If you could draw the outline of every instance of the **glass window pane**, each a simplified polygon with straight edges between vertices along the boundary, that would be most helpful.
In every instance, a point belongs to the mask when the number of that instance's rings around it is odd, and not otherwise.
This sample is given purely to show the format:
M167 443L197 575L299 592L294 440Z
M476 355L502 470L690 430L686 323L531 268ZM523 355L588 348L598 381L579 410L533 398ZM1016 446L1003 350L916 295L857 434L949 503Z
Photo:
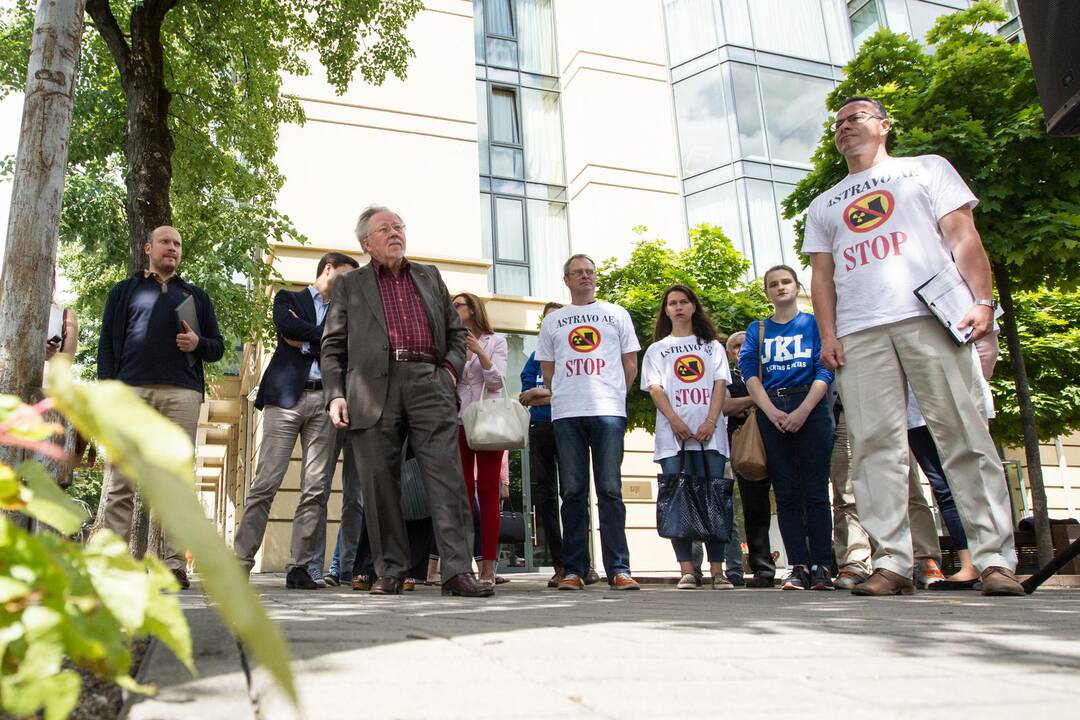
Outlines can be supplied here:
M511 4L511 0L486 0L486 17L487 33L509 37L514 37L514 31Z
M516 95L513 90L502 88L493 88L491 94L491 141L498 142L520 144L520 137L518 111L516 101Z
M885 4L885 23L888 28L897 33L911 33L911 28L908 16L906 0L884 0Z
M745 183L755 276L760 277L772 266L783 263L783 255L781 250L776 211L772 189L772 183L760 180L746 179Z
M521 91L522 118L524 127L525 179L554 184L564 184L563 152L560 116L559 94L524 88Z
M496 259L523 262L527 261L525 246L525 236L523 212L523 201L509 198L497 197L495 201L496 217Z
M938 17L955 11L951 8L946 7L916 0L912 0L908 5L910 23L912 36L921 42L926 42L926 33L933 27Z
M746 0L721 0L721 6L726 37L726 43L742 45L753 48L753 42L751 31L750 19L747 9Z
M477 116L479 163L480 173L487 175L490 171L489 154L488 120L487 93L488 89L486 82L476 82L477 102Z
M688 227L692 228L704 223L720 227L736 248L746 254L742 236L738 205L734 183L730 182L686 197Z
M853 58L853 47L851 37L851 28L848 18L846 5L843 0L821 0L829 46L830 59L833 64L844 65Z
M482 256L486 259L492 259L493 255L492 216L492 206L491 195L486 193L480 193L480 215L482 235Z
M522 178L524 166L521 149L498 146L491 146L490 150L491 164L491 174L494 176L516 178Z
M496 292L504 295L527 296L531 295L529 283L529 267L519 266L496 264L495 269L495 280Z
M829 61L828 48L820 4L812 0L753 0L748 3L750 10L755 46L761 50L825 61Z
M826 117L825 99L832 86L830 81L763 68L759 68L771 159L808 164L822 135L822 126Z
M485 46L484 15L484 0L473 0L474 8L474 43L476 62L481 63L485 63Z
M795 220L786 220L783 216L783 209L781 204L794 189L794 185L775 183L774 188L777 206L777 219L780 227L782 251L785 264L797 268L802 265L802 259L796 250Z
M533 200L527 200L527 210L530 257L530 270L532 291L537 297L550 298L562 298L567 291L562 281L562 264L569 253L567 212L565 204Z
M731 162L730 135L724 97L724 85L720 67L715 67L673 85L677 124L684 176L690 176Z
M517 69L517 42L488 37L487 42L487 61L489 65Z
M764 128L759 101L756 72L754 67L738 63L731 63L730 68L735 96L735 107L737 122L740 152L741 157L756 157L765 158Z
M670 65L674 66L701 55L717 46L716 26L714 16L714 0L664 0Z
M554 20L551 0L516 0L516 5L520 60L520 68L524 71L552 76L558 75L556 63Z
M858 47L881 27L876 2L871 0L851 15L850 22L854 45Z

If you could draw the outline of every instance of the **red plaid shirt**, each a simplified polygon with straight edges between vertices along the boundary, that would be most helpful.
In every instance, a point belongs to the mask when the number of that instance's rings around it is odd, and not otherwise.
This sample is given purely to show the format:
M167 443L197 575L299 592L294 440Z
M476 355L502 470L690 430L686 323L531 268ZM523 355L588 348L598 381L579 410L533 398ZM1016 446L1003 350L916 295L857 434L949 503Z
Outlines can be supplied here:
M382 304L391 347L394 349L409 350L431 354L435 353L432 331L418 291L411 277L410 264L406 259L402 262L401 271L396 274L386 266L379 263L373 259L372 264Z

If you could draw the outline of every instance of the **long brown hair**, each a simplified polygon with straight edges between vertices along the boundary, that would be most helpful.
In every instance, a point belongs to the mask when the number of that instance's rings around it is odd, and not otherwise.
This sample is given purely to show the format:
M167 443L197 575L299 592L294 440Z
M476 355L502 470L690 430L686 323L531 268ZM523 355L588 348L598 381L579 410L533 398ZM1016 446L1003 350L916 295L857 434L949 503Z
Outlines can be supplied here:
M694 334L702 343L709 343L717 338L717 331L708 314L694 291L689 287L683 284L673 284L666 289L663 294L652 338L654 342L661 340L672 333L672 323L665 311L667 301L670 294L677 291L683 293L694 306L695 310L691 318L691 323Z
M473 323L480 333L486 335L495 333L487 314L484 303L476 296L467 292L462 292L455 295L453 299L463 298L471 311Z

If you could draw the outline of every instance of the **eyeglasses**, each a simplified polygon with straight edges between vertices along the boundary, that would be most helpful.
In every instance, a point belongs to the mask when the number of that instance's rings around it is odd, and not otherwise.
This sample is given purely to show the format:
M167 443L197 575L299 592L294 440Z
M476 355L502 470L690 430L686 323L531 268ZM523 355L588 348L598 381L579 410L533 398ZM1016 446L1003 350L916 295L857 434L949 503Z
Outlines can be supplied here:
M368 233L369 236L378 234L383 235L389 234L391 231L401 233L405 231L405 224L400 224L387 225L383 225L376 229Z
M864 123L871 118L882 119L886 119L882 116L874 115L864 112L856 112L845 118L833 120L829 127L830 131L835 133L846 123L850 123L854 125Z
M451 305L456 309L465 307L465 308L469 307L467 302L455 302Z
M579 268L569 272L568 275L572 277L586 277L595 276L596 272L595 269L587 268Z

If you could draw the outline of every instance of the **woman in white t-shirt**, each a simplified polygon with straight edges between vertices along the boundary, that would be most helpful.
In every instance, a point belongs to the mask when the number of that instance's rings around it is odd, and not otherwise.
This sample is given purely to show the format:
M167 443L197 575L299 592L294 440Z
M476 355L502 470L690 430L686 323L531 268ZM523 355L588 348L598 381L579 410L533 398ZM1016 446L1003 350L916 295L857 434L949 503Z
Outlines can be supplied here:
M648 392L657 408L654 457L665 474L676 473L685 460L687 470L696 475L704 475L707 465L710 476L717 477L723 474L729 452L725 418L722 409L727 385L731 378L724 346L716 340L717 331L692 289L676 283L665 290L654 329L653 342L644 355L641 389ZM691 539L672 538L672 543L682 574L677 589L693 589L701 585L693 567ZM725 542L706 542L713 589L732 589L733 585L725 576L723 569Z

